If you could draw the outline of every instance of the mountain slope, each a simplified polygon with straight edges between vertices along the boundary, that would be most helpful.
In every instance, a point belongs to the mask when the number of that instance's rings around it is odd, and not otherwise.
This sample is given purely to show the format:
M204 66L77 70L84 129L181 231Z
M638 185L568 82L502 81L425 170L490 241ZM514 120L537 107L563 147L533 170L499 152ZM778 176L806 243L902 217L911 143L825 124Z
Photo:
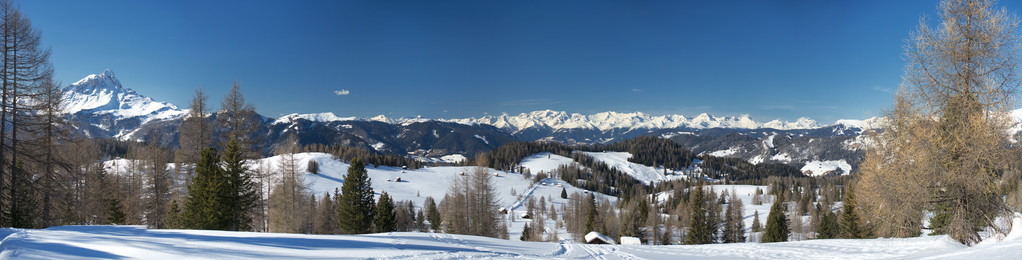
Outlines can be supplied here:
M63 95L65 102L64 112L69 114L73 120L80 124L76 125L89 137L126 137L149 122L172 120L183 117L187 112L170 103L156 101L148 97L139 94L129 88L124 88L111 70L106 70L100 74L92 74L64 88Z
M753 162L781 162L797 166L815 160L844 160L856 167L863 153L850 145L859 141L858 136L869 121L843 120L833 125L822 127L815 121L803 117L795 122L772 121L764 123L754 121L747 115L735 117L717 117L705 113L692 117L677 115L652 115L640 112L630 113L605 112L588 115L561 111L543 110L520 114L458 119L388 118L383 115L371 118L342 117L331 113L307 114L291 114L275 119L261 116L260 132L267 140L267 153L288 134L296 134L302 144L341 144L383 153L432 157L455 154L468 156L491 150L507 142L540 140L572 144L591 144L610 143L647 135L667 137L696 152L741 158ZM155 100L123 86L112 71L107 70L99 74L90 75L66 87L63 94L67 102L65 109L82 133L90 137L153 142L172 147L177 146L177 129L187 112L172 104ZM218 115L213 112L210 121Z
M785 122L777 120L765 123L759 123L753 120L747 115L736 117L717 117L704 113L694 117L687 117L680 115L652 115L640 112L631 113L605 112L588 115L573 113L569 114L563 111L542 110L514 115L503 114L499 116L486 116L478 118L450 119L446 120L465 124L482 124L491 125L515 133L529 129L549 129L553 130L576 129L582 129L606 131L617 129L653 129L686 128L704 129L709 128L734 128L747 129L770 128L785 130L794 129L807 129L816 128L820 126L816 121L806 118L801 118L795 122Z

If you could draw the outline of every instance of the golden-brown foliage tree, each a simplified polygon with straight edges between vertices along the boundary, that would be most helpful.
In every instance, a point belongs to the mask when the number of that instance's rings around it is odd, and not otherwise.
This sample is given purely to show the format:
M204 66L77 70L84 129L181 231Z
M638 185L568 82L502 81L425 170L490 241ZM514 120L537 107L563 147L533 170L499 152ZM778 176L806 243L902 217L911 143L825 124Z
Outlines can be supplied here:
M868 223L879 236L917 236L920 231L923 210L933 210L947 218L946 225L938 229L963 244L972 245L979 241L977 228L991 225L994 218L1006 208L996 194L995 178L1008 166L1008 112L1014 105L1013 97L1019 84L1016 62L1019 46L1017 26L1018 20L1003 9L995 9L993 0L944 0L939 5L940 24L932 28L922 18L918 30L912 34L906 47L906 74L902 85L895 97L894 108L887 113L887 121L880 126L883 130L869 135L872 144L862 168L861 181L857 182L863 212Z

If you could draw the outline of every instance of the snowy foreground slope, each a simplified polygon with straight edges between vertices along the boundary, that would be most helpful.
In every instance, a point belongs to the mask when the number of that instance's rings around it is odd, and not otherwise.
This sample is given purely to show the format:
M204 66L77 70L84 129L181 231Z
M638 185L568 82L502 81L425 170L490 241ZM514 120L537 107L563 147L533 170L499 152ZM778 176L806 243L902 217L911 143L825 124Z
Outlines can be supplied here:
M140 226L63 226L40 230L0 229L0 258L34 259L127 258L161 259L184 258L224 259L283 258L395 258L418 259L447 258L604 259L841 259L942 258L1013 259L1022 254L1022 230L1010 234L999 241L989 239L974 247L965 247L944 236L895 239L841 240L818 240L765 244L756 243L660 246L585 245L576 243L564 229L553 229L555 222L548 220L544 224L548 232L558 232L559 241L553 242L527 242L448 234L405 232L363 235L311 235L191 230L148 230ZM375 192L387 191L398 200L412 200L418 208L427 195L440 199L450 182L464 172L471 172L473 167L432 167L414 170L386 167L373 168L368 169ZM495 180L501 207L510 208L513 215L525 213L523 202L531 198L544 197L558 209L567 201L558 197L562 187L570 193L583 191L557 179L546 179L535 184L518 174L495 171L498 175ZM311 159L320 163L320 174L304 174L311 191L319 195L340 186L348 164L321 153L296 153L297 165L304 166ZM755 211L759 211L761 221L765 221L771 204L751 205L751 197L757 185L712 185L717 192L734 190L745 203L744 217L747 233ZM538 154L525 158L521 163L535 173L552 170L559 165L571 163L571 158L549 154ZM518 238L527 220L517 218L509 224L509 237ZM253 163L252 167L277 168L281 157L270 157ZM626 164L627 154L609 154L603 161L620 163L615 167L632 168ZM108 172L123 173L128 162L122 160L108 161ZM1022 217L1015 217L1014 226L1022 226ZM758 238L758 234L747 234L750 239ZM599 193L599 198L616 199ZM402 177L402 182L395 182L396 177ZM661 194L661 200L670 194Z
M567 242L555 243L512 241L472 236L410 232L402 232L361 235L311 235L191 230L148 230L139 226L62 226L39 230L0 229L0 258L34 259L129 258L162 259L196 258L213 259L294 258L306 259L319 258L377 258L400 259L465 258L586 259L725 259L748 258L775 259L870 259L911 258L998 259L1015 258L1022 253L1022 243L1017 232L996 243L986 243L970 248L962 246L944 236L901 239L835 240L815 240L795 242L763 244L756 243L662 246L587 245Z

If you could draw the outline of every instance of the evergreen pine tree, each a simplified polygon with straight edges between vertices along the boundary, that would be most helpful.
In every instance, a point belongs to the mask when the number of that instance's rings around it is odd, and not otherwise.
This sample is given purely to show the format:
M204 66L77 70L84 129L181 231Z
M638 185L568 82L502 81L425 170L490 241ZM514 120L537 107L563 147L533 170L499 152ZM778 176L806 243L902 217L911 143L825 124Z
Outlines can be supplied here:
M590 193L588 197L588 210L587 221L585 227L586 228L585 232L597 231L597 223L598 213L594 194Z
M711 228L708 226L706 208L707 202L702 188L702 184L699 184L693 193L693 197L690 202L692 206L692 212L689 232L686 235L685 244L708 244L712 242Z
M523 228L522 233L522 234L520 238L521 241L531 241L531 230L528 223L527 222Z
M426 218L424 213L421 209L417 211L416 218L415 218L417 230L420 232L426 232L429 230L429 226L425 224L425 218Z
M865 232L860 225L860 219L856 211L855 193L850 184L846 193L840 218L840 238L847 238L856 239L865 237Z
M188 188L188 196L185 207L182 225L186 228L214 230L229 230L230 219L225 210L227 206L224 197L227 182L222 169L219 165L219 156L213 148L207 148L202 151L201 158L195 169L196 174Z
M426 201L424 206L426 210L426 217L429 222L429 228L435 232L439 232L440 227L442 222L442 218L434 199L431 197L427 197Z
M566 190L563 186L562 188L562 191L560 195L561 198L563 199L567 199L568 195L566 192Z
M251 213L255 208L259 199L255 185L245 164L244 154L240 149L235 137L231 137L222 155L224 172L227 178L224 197L227 208L227 217L229 217L229 230L238 231L246 231L252 229L252 222Z
M839 233L839 227L837 221L837 217L835 213L827 211L822 214L823 215L820 221L819 226L817 229L817 239L828 239L837 238Z
M341 197L338 199L339 203L339 225L343 233L348 234L363 234L368 233L371 229L373 220L374 194L371 185L371 180L368 175L364 165L361 159L353 159L344 180L341 189Z
M670 225L665 225L665 229L660 238L660 244L663 245L668 245L672 244L672 239L673 233L672 226Z
M330 193L324 193L323 197L316 208L316 216L314 222L316 234L334 234L336 229L336 210L335 206L336 204L331 198Z
M376 232L382 233L387 232L391 232L395 230L396 220L395 206L393 201L388 194L384 191L381 195L376 205L375 220Z
M179 223L181 216L181 210L176 200L172 200L170 206L169 213L168 211L167 221L164 228L175 229L180 227Z
M724 243L738 243L745 242L746 238L745 236L743 210L744 212L743 202L739 199L737 197L736 193L732 190L730 202L726 210L725 217L724 233L723 235Z
M775 242L782 242L787 241L789 233L788 222L782 204L782 200L778 198L774 202L769 213L767 222L765 232L760 241L764 243Z
M930 218L930 229L932 229L930 235L939 235L946 234L946 230L949 219L951 215L948 211L947 203L937 203L934 212L934 216Z
M720 203L716 203L720 201L716 199L716 194L712 188L711 188L709 192L710 197L708 197L707 206L707 219L706 217L707 224L706 224L709 229L711 237L711 243L719 242L722 240L721 236L721 232L718 232L724 219L721 214L722 214L722 207Z
M318 174L319 172L319 165L317 161L313 160L308 160L306 171L307 171L314 174Z
M124 224L126 220L126 214L124 213L122 204L120 199L114 198L106 198L109 213L107 217L107 222L111 224Z
M759 219L758 214L758 210L756 211L754 211L754 217L753 222L751 228L751 232L761 232L762 230L762 225Z

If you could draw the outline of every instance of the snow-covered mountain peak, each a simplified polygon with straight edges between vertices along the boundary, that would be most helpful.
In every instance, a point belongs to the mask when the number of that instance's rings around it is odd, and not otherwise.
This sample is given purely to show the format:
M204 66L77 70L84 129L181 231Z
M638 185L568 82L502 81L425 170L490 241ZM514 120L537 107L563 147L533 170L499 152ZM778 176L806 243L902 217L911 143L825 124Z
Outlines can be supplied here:
M131 126L140 125L152 120L161 119L174 119L186 115L185 111L170 103L157 101L137 93L133 89L123 87L112 71L106 70L99 74L92 74L64 88L63 97L66 102L64 112L85 120L85 118L97 118L97 122L89 122L101 129L111 131L120 136L123 130L130 130ZM118 122L128 119L136 122L123 126L125 129L116 129Z
M81 91L86 91L92 89L100 90L104 89L113 90L122 89L121 82L116 78L111 70L107 69L100 74L92 74L70 85L71 88Z
M375 121L388 123L392 123L392 121L386 116L382 114L380 115L378 115L369 119L371 121Z
M477 118L449 119L444 119L444 121L466 124L484 124L515 132L530 128L541 128L557 130L564 129L595 129L603 131L614 129L638 129L642 128L657 129L686 127L691 128L730 128L753 129L768 127L784 130L793 129L807 129L820 127L816 121L806 118L801 118L795 122L789 122L776 120L763 124L756 122L748 115L716 117L705 112L694 117L687 117L675 114L669 115L653 115L641 112L623 113L611 111L597 113L588 115L549 110L540 110L516 115L502 114L498 116L485 116Z
M330 112L325 112L323 113L301 114L294 113L286 115L279 118L272 124L290 123L298 119L303 119L315 122L323 122L344 121L359 120L355 117L337 117L334 113Z

